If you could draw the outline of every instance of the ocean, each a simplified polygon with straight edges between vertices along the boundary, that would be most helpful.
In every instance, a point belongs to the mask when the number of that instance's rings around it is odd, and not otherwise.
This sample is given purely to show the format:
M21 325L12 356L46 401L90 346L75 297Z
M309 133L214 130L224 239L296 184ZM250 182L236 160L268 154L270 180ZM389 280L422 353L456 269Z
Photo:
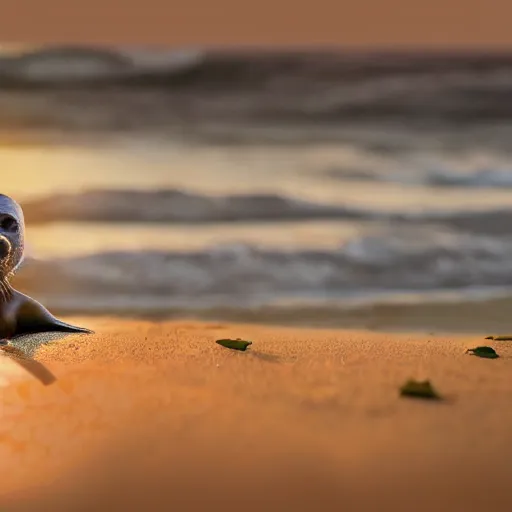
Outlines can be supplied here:
M167 317L188 315L242 320L333 323L359 309L386 304L398 308L409 305L479 302L512 298L512 109L512 56L506 55L259 55L238 53L195 59L189 70L171 73L167 69L100 82L30 83L0 83L0 105L7 106L0 115L0 192L14 197L24 207L27 224L27 258L16 279L17 284L55 310L67 314L121 314Z

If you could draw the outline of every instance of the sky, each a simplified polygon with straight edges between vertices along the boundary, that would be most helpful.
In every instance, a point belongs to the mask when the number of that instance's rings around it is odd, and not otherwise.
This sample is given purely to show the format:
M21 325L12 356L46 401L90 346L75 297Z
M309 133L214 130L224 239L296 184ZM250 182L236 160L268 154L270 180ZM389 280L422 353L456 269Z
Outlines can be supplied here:
M462 47L483 48L512 46L512 0L290 0L188 0L184 2L174 0L17 0L3 4L0 19L0 32L3 42L26 43L79 43L156 45L160 46L193 45L237 46L242 45L289 45L293 46L330 45L354 47Z

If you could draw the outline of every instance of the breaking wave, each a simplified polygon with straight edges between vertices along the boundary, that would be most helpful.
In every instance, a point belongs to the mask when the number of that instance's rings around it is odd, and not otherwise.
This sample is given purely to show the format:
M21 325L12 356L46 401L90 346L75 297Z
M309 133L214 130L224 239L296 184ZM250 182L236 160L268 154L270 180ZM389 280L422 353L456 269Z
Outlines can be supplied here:
M414 172L409 171L398 173L379 173L368 171L359 171L355 170L347 171L334 169L327 171L327 175L332 178L343 181L355 181L374 182L393 183L407 185L418 185L434 187L449 187L495 189L512 188L512 169L482 169L475 172L464 172L453 171L449 169L436 169L424 171L415 168Z
M458 211L389 212L339 205L322 204L291 198L277 194L250 194L211 196L174 190L143 191L129 190L99 190L79 193L57 195L23 203L26 223L39 224L68 221L75 222L202 223L326 220L386 221L409 225L434 224L457 229L462 231L494 235L507 235L511 233L512 217L512 208L500 207L494 209Z
M26 221L34 224L56 221L88 221L133 222L219 222L281 220L327 219L336 218L364 218L371 215L367 212L335 205L325 205L289 198L276 194L258 194L210 196L174 190L141 191L137 190L99 190L73 194L58 195L23 203Z
M48 109L42 111L38 102L33 114L39 128L83 129L84 109L88 111L86 126L93 131L101 127L114 130L138 127L160 128L187 120L202 120L231 122L300 124L312 127L322 123L350 126L362 122L413 120L421 126L446 122L460 124L509 120L512 116L512 55L508 53L395 53L373 54L334 52L203 51L199 50L172 52L168 55L143 55L132 51L59 47L1 59L0 65L0 87L33 90L41 87L50 100ZM25 127L31 102L10 105L8 116L0 121L19 122L19 127ZM67 92L63 99L57 98L63 88ZM141 116L141 94L146 96Z
M152 309L158 304L168 307L247 306L266 303L279 298L341 298L355 295L412 291L470 290L476 287L495 287L512 286L512 239L499 239L446 232L433 229L393 229L350 239L336 250L270 250L247 245L232 245L212 247L194 252L164 252L160 251L112 252L49 261L28 259L16 279L16 285L26 292L42 298L50 305L57 304L61 308L99 311L126 307Z

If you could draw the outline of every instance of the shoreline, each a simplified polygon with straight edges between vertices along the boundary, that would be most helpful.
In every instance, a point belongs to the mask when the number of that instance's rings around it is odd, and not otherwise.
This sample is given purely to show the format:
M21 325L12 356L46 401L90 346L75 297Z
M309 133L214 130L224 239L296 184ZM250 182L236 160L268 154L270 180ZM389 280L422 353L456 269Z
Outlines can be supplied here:
M152 308L146 312L136 308L130 309L125 307L109 308L97 303L95 310L84 311L83 309L62 306L62 301L42 296L29 290L20 290L27 294L35 296L57 316L69 316L95 319L99 317L117 318L121 321L134 319L144 322L162 322L183 320L200 323L211 322L225 322L302 329L339 329L364 330L380 332L413 332L418 334L435 332L456 333L487 336L499 333L506 334L512 331L512 319L509 314L512 309L512 298L495 298L480 300L476 299L465 302L447 301L416 303L387 303L381 302L360 306L310 306L278 307L268 306L239 309L224 307L201 309L173 307Z

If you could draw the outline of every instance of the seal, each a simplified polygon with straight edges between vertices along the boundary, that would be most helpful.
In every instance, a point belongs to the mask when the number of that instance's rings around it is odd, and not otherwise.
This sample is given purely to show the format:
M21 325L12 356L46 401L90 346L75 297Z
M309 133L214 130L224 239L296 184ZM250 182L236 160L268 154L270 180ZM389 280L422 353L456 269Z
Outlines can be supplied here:
M57 319L43 306L35 300L15 290L9 282L11 278L23 262L25 231L23 211L19 205L8 196L0 194L0 340L7 340L31 334L51 332L76 333L93 333L90 330L68 324Z

